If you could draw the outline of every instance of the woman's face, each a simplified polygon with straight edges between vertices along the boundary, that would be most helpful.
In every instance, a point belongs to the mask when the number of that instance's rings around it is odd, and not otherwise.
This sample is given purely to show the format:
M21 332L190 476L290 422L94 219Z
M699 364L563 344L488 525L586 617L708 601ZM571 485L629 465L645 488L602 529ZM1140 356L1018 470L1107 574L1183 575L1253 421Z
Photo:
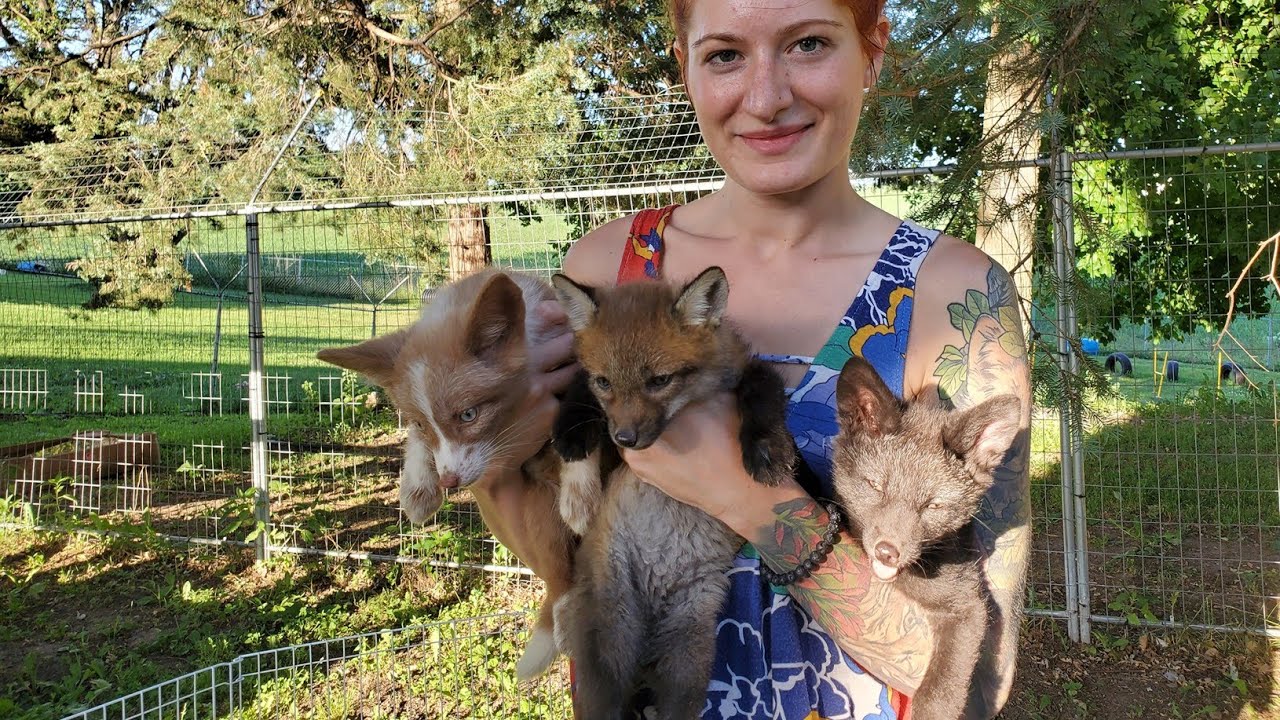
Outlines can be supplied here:
M707 145L731 179L754 193L773 194L802 190L835 172L847 173L850 145L857 127L864 91L875 79L850 10L833 0L696 0L690 9L684 58L686 86Z

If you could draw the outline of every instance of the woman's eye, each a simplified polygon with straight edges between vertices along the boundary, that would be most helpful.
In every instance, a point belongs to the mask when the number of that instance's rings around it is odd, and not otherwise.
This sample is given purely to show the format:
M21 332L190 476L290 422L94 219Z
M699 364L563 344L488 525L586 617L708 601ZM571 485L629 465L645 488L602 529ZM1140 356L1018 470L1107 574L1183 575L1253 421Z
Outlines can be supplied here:
M458 414L458 419L464 423L469 423L475 421L478 416L478 409L475 407L471 407L464 410Z
M599 389L607 391L611 388L611 383L607 378L603 377L596 377L594 381L596 385Z
M813 53L819 51L825 45L824 41L816 37L806 37L796 43L796 47L803 53Z
M713 64L727 64L733 62L737 57L737 52L733 50L721 50L712 53L707 56L707 62Z

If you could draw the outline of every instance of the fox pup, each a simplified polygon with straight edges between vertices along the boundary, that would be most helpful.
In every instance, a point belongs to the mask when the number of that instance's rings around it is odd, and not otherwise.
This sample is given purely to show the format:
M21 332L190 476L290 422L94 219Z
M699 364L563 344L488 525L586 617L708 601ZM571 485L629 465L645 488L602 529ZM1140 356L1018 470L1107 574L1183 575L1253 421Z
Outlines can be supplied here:
M855 357L844 366L837 383L838 434L834 442L834 489L837 502L846 509L850 529L871 561L874 574L882 581L893 582L924 608L935 636L931 663L917 693L911 698L912 717L921 720L955 720L962 716L988 622L988 604L979 569L980 553L972 522L984 494L994 483L993 473L1011 446L1020 427L1021 403L1015 395L999 395L965 411L946 410L936 401L903 402L893 395L867 360Z
M401 506L412 524L423 523L442 505L442 488L470 488L483 521L495 537L546 582L547 592L528 646L517 666L517 676L524 680L543 672L557 656L552 607L572 583L572 559L577 540L556 511L561 473L583 473L598 482L594 469L584 464L564 465L549 444L520 468L526 488L523 521L528 530L526 541L520 544L495 509L504 489L497 485L513 472L506 449L523 432L519 406L529 384L526 341L537 342L529 306L555 297L547 282L530 275L487 269L440 288L411 327L348 347L320 350L320 360L363 374L386 391L409 425L399 489Z
M642 680L653 690L660 719L683 720L697 716L705 703L714 653L714 626L729 587L726 572L743 540L719 521L645 483L622 465L609 478L575 561L575 585L554 609L562 648L574 659L577 684L574 701L576 718L622 718ZM576 388L580 402L562 403L554 445L569 460L580 459L610 444L640 450L654 444L678 410L722 391L734 390L742 416L741 438L744 466L758 482L773 485L790 476L797 452L784 423L786 401L781 377L751 357L744 341L723 319L730 289L722 269L711 267L682 288L659 282L640 282L593 290L558 274L551 279L575 333L575 347L588 389ZM563 494L583 490L566 482Z

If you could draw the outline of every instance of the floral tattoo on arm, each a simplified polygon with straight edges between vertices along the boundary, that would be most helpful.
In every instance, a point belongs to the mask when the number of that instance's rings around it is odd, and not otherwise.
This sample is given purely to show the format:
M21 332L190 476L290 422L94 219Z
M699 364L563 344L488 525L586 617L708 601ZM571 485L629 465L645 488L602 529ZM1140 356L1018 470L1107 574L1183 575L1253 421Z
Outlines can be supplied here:
M791 596L804 606L825 630L868 671L890 686L909 694L918 688L927 667L934 637L922 610L895 591L892 584L873 582L869 561L856 542L843 533L825 561L807 578L788 587ZM827 511L813 499L800 498L775 505L776 522L752 540L757 551L775 567L794 567L806 558L822 538L828 522Z
M971 709L979 702L983 717L994 715L1007 697L1013 676L1030 545L1028 456L1029 452L1030 385L1026 345L1014 286L1006 271L993 262L987 272L987 290L968 289L963 301L949 305L951 324L962 334L963 345L947 345L937 360L938 395L958 408L972 407L990 396L1011 392L1023 400L1023 428L995 474L996 482L988 492L976 518L975 531L986 556L984 567L986 582L998 610L985 649L989 671L976 674Z

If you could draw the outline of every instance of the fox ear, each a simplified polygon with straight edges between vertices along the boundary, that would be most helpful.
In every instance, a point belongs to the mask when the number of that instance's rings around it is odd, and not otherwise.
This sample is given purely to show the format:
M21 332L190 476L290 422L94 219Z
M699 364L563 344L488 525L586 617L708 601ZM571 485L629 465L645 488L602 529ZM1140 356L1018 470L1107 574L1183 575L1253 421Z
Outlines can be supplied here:
M327 363L360 373L378 386L386 388L394 378L393 374L396 360L408 336L408 330L406 329L371 339L355 345L345 347L324 349L317 352L317 358Z
M851 433L864 433L872 437L877 437L895 432L899 429L903 412L902 402L894 395L871 364L863 358L854 356L842 368L836 387L837 406L841 431Z
M507 275L498 273L488 280L482 288L469 317L467 328L467 349L473 356L483 359L490 359L502 351L517 345L524 347L524 316L525 310L522 292L517 284Z
M712 266L705 270L685 286L675 304L674 309L677 316L688 326L706 325L715 328L719 323L727 307L729 286L726 275L720 267Z
M579 332L589 325L595 318L597 306L590 288L576 283L563 274L557 273L551 279L554 290L569 319L570 325L574 332Z
M944 430L943 441L945 446L964 458L965 462L983 473L990 473L1002 462L1021 428L1021 402L1015 395L1007 394L990 398L972 408L952 414Z

